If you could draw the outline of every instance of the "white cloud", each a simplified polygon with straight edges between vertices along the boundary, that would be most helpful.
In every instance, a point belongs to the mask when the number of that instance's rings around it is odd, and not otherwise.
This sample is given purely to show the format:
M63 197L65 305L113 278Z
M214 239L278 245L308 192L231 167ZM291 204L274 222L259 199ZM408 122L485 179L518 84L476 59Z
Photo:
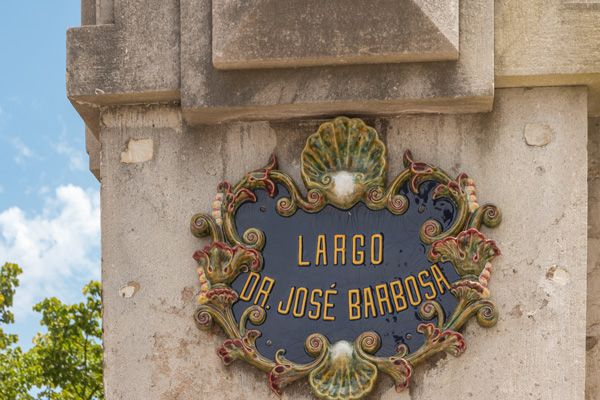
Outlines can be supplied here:
M39 194L37 195L43 196L47 195L50 191L50 188L48 186L44 185L40 187L37 192Z
M14 159L16 163L21 164L25 161L25 159L29 158L33 156L33 152L26 144L22 142L20 138L15 137L11 140L16 152Z
M30 216L17 206L0 212L0 264L4 261L18 263L24 271L20 278L21 284L15 296L15 312L16 316L31 312L31 306L46 297L56 296L65 301L72 301L80 296L81 282L99 278L100 212L98 191L87 191L75 185L59 186L52 195L47 198L42 213Z
M58 121L61 126L61 130L58 142L53 145L55 151L60 155L66 156L69 161L69 168L74 171L86 171L86 154L84 148L75 148L71 146L68 140L67 127L61 114L57 116Z
M63 155L67 157L69 161L69 169L77 171L84 171L86 166L85 163L85 154L83 150L78 150L69 145L66 141L61 138L61 141L54 145L55 150L58 154Z

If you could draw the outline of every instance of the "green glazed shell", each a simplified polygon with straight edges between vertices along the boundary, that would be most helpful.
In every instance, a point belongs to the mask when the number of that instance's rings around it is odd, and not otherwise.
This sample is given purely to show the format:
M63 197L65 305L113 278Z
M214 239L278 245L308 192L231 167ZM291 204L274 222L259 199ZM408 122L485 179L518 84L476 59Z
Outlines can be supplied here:
M386 171L386 151L384 143L380 140L375 129L366 125L362 120L339 117L323 124L319 127L318 131L310 136L302 153L302 161L301 174L307 189L318 189L325 194L330 203L339 208L346 209L351 207L362 198L366 191L371 188L384 186Z
M351 344L345 341L341 341L334 344L328 351L327 357L320 367L311 372L309 379L311 385L316 395L320 398L330 400L337 400L360 399L367 395L372 389L377 379L378 371L376 366L367 360L359 356Z

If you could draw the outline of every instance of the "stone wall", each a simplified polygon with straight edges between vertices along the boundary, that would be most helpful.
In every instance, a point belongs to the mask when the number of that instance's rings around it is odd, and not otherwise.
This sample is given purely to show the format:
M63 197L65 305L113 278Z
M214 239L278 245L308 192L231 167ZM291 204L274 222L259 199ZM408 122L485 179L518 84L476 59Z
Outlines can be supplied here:
M409 147L418 159L436 164L455 174L463 170L476 179L481 199L499 204L505 221L489 235L498 241L504 254L497 262L492 291L500 310L500 324L488 331L471 324L466 331L469 349L461 359L445 358L419 369L410 390L397 396L385 380L371 398L518 399L600 399L600 218L600 119L600 0L450 0L441 5L435 0L372 0L368 9L358 0L235 1L231 0L82 0L82 25L67 32L67 95L86 123L86 148L90 156L90 169L102 183L102 228L106 379L107 399L213 399L271 398L263 374L241 363L225 369L213 350L224 337L198 331L192 322L198 286L191 254L202 244L187 231L191 214L208 211L220 180L235 181L248 171L264 165L271 151L278 154L281 167L299 180L299 154L306 138L326 118L344 114L366 118L387 141L393 174L400 168L402 152ZM292 386L284 398L309 398L306 383Z
M587 288L588 292L587 315L587 337L586 346L587 354L586 377L586 400L594 400L600 397L600 343L600 118L590 118L588 122L589 127L588 156L588 190L589 194L588 201L588 261Z
M495 71L496 87L558 86L577 85L584 85L588 87L589 97L588 109L591 116L600 116L600 48L598 44L600 36L600 0L530 0L526 1L500 0L495 2Z
M418 115L366 120L382 134L389 150L390 176L400 171L402 151L410 148L417 159L434 163L454 175L464 170L476 180L480 199L496 203L503 210L503 223L488 234L497 241L503 253L495 264L491 290L501 316L497 326L486 330L472 323L466 328L467 352L459 358L448 357L418 368L411 389L398 396L386 377L371 398L412 399L583 399L585 382L587 219L587 93L585 88L497 89L493 113L461 115ZM102 111L100 121L102 200L102 244L104 299L105 382L107 399L272 399L264 374L240 362L225 368L214 351L224 337L217 329L213 335L196 329L193 317L199 287L191 254L203 244L189 233L189 220L195 212L208 212L219 181L237 181L244 173L262 166L273 151L278 155L281 168L299 179L299 155L306 138L322 121L259 122L190 127L185 124L177 105L112 107ZM311 398L306 382L291 386L282 398ZM590 228L590 245L594 239L594 227Z

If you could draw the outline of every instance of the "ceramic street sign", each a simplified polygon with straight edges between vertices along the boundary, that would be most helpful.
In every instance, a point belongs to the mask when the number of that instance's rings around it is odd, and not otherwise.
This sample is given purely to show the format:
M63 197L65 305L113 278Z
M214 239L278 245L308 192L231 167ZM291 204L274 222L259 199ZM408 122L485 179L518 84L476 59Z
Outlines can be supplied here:
M478 205L473 181L464 173L453 179L436 167L414 161L409 151L404 154L405 169L387 185L387 149L375 130L360 120L340 117L323 124L307 141L301 157L301 171L306 193L286 174L278 169L274 156L264 168L249 173L236 185L221 183L211 215L197 214L192 219L191 230L198 237L210 236L213 242L195 253L201 287L196 321L201 328L209 328L215 321L229 337L217 351L226 364L242 359L267 372L271 388L278 393L288 384L306 377L317 396L328 399L359 399L371 392L380 372L391 375L398 391L408 387L414 366L442 351L458 356L467 348L460 330L472 316L485 328L496 323L497 313L488 288L493 258L500 254L497 245L478 231L482 225L493 227L500 223L500 213L494 205Z

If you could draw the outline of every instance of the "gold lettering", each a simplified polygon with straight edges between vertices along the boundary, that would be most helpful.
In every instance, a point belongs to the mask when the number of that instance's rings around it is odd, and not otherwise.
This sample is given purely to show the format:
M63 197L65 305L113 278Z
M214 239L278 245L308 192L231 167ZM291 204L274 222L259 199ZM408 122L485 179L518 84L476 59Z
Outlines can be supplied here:
M396 312L400 312L407 309L408 305L404 296L404 290L401 281L396 280L390 283L390 287L392 292L392 298L394 302Z
M430 275L429 271L427 270L422 270L418 275L418 277L420 285L424 288L428 288L430 289L430 293L425 293L424 295L425 299L430 300L435 299L437 295L436 292L434 284L430 281L429 280L425 281L424 279L429 277Z
M383 261L383 234L374 234L371 238L371 263L374 265L380 265ZM375 244L376 240L378 242L377 249Z
M443 283L447 289L451 288L445 276L442 271L437 264L435 264L431 266L431 270L433 275L434 280L435 280L439 290L440 294L444 294L445 290L441 283Z
M308 289L304 287L300 287L296 289L296 293L294 302L294 306L292 311L292 315L295 317L299 318L303 316L305 311L307 295L308 295ZM301 292L303 297L301 302L299 301L300 295ZM301 306L300 310L298 310L299 305L300 306Z
M358 250L358 247L364 247L365 240L364 239L364 235L360 234L357 234L353 236L352 240L353 244L352 251L352 261L354 265L360 265L364 263L364 250ZM359 245L357 245L357 241L361 241Z
M320 299L323 295L323 291L320 289L314 289L311 294L310 300L310 304L314 306L315 306L315 310L307 312L308 318L314 320L318 320L320 315L321 309L321 303L314 298L318 296Z
M414 276L411 275L411 276L406 277L404 281L406 288L406 290L410 304L414 306L416 306L420 304L422 299L419 290L417 282ZM409 282L412 284L413 290L409 287ZM413 291L415 296L413 298Z
M327 263L327 257L326 242L325 235L322 234L317 236L317 246L315 259L315 263L317 266L320 265L326 265Z
M325 296L323 314L323 320L328 321L334 321L336 316L332 316L328 315L328 311L334 307L334 302L333 304L330 300L330 296L334 296L338 294L337 290L334 290L330 289L325 291Z
M265 276L258 291L255 299L254 304L259 304L260 299L262 296L262 300L260 306L264 308L266 304L271 291L274 285L275 281L274 279Z
M364 313L364 317L367 318L369 317L369 313L372 317L377 317L377 313L375 307L372 293L370 287L363 288Z
M350 289L348 292L349 317L350 321L357 320L361 318L360 297L360 293L359 289Z
M292 299L294 295L295 289L295 287L291 287L287 302L286 308L284 310L282 307L283 303L284 302L280 301L277 310L279 314L286 315L290 312L292 301Z
M310 265L310 262L308 261L303 260L303 236L299 234L298 239L298 266L304 267Z
M346 235L336 234L334 237L334 265L346 265ZM338 263L338 253L341 257L341 261L342 262ZM342 241L340 246L339 241Z
M389 296L388 288L387 284L380 284L375 287L375 291L377 298L380 314L381 315L385 315L386 313L383 306L385 302L387 313L392 313L392 307L391 302Z
M255 272L250 272L247 279L245 284L240 294L240 299L243 301L249 301L252 297L258 283L260 279L260 275ZM250 290L249 287L250 285L252 285Z

